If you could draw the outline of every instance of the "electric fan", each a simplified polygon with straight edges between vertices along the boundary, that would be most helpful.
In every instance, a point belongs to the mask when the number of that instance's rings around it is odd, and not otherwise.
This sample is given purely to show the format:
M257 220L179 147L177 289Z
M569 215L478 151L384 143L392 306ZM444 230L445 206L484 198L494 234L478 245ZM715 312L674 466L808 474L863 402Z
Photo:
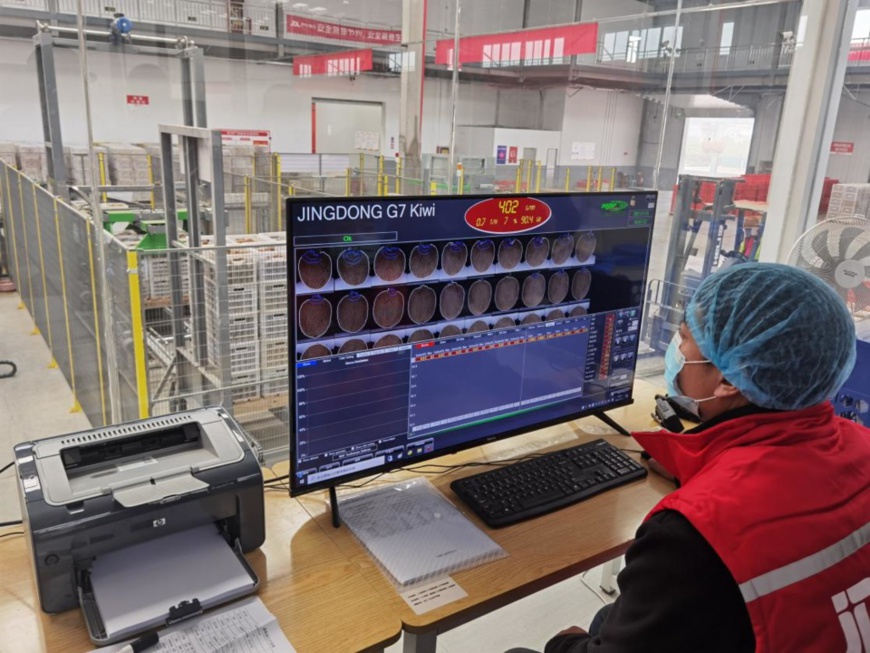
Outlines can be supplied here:
M845 217L841 216L821 222L802 235L795 244L789 256L789 264L807 271L828 283L843 299L854 318L861 326L870 329L870 221L859 217Z

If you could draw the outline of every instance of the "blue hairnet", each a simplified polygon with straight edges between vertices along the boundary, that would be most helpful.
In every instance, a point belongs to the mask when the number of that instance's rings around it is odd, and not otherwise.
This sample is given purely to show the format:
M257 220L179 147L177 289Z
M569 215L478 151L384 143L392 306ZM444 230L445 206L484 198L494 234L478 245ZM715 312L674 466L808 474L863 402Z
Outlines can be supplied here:
M714 274L703 281L689 303L686 313L686 322L701 351L745 397L758 406L775 409L792 410L812 406L832 398L848 377L854 365L856 353L856 336L854 323L841 298L828 285L805 271L781 264L749 263L736 265Z

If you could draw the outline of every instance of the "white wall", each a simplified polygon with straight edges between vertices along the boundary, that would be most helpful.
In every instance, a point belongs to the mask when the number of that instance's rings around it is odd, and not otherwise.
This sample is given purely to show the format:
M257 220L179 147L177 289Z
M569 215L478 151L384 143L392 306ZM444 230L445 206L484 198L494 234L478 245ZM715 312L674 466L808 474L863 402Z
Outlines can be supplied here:
M497 156L498 145L513 146L518 147L518 156L522 159L524 148L534 148L536 152L536 161L546 162L547 149L560 149L561 132L530 129L516 129L496 128L493 133L494 143L491 156Z
M638 148L644 100L631 93L584 88L578 91L570 89L566 95L559 158L559 165L576 165L635 166L638 160ZM572 142L595 142L595 160L572 161L570 157Z
M841 101L832 141L855 142L854 155L830 154L827 175L844 183L867 183L870 179L870 105L870 93L858 93L855 100L844 94Z
M311 147L311 98L330 98L385 103L385 154L389 152L389 137L398 137L399 103L399 80L362 76L353 81L324 77L305 79L294 78L290 67L206 57L205 64L207 107L209 125L217 128L268 129L272 131L273 150L287 152L309 152ZM157 124L182 122L180 72L179 64L169 58L89 52L91 105L95 139L100 141L153 142L157 140ZM33 46L29 41L1 40L0 50L0 141L42 141L42 134ZM85 144L87 137L78 55L73 51L57 49L56 56L62 128L65 144ZM150 106L130 106L125 103L127 94L150 96Z
M309 152L311 148L311 103L313 98L379 102L384 103L384 154L391 155L390 138L398 140L400 92L399 79L362 75L352 82L345 78L316 77L307 79L293 78L291 67L205 57L205 67L209 126L222 128L271 130L274 152ZM563 130L560 148L560 163L568 163L571 141L596 141L600 164L634 166L643 101L631 94L585 89L568 98L563 89L501 89L487 84L465 82L460 85L457 125L547 130ZM176 61L162 57L89 52L90 85L95 139L107 142L156 142L159 123L181 123L180 69ZM41 142L42 134L33 45L28 40L0 39L0 141ZM78 55L74 50L56 50L62 128L66 145L85 144L87 140ZM452 104L450 80L430 79L425 80L422 132L422 152L435 152L437 145L450 145ZM126 95L148 95L150 106L127 106ZM488 155L491 148L471 154Z
M382 102L385 106L384 153L391 155L390 137L398 142L400 90L399 79L362 75L352 82L345 78L316 77L305 79L293 78L291 67L205 57L208 122L213 127L271 130L273 150L285 152L309 152L311 148L311 103L313 98ZM95 139L102 141L151 142L157 141L157 124L182 122L180 71L178 62L162 57L89 52L90 86ZM34 50L27 40L0 39L0 141L39 142L42 136ZM65 144L85 144L87 139L78 54L72 50L56 49L56 57L62 128ZM423 152L434 152L437 145L450 145L451 109L450 80L429 79L425 80L422 141ZM496 87L480 84L462 83L457 124L494 126L496 120L498 93ZM529 116L516 92L512 92L504 123L509 126L520 126ZM149 96L150 106L128 106L125 99L128 94ZM538 92L528 92L531 105L539 102Z

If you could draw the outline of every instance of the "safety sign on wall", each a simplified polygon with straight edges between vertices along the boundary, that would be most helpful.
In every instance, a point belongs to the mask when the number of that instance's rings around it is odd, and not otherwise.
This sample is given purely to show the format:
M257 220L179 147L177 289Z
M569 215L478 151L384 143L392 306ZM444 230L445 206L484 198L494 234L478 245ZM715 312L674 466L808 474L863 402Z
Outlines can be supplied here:
M221 130L221 137L223 145L250 145L271 147L271 132L268 130Z

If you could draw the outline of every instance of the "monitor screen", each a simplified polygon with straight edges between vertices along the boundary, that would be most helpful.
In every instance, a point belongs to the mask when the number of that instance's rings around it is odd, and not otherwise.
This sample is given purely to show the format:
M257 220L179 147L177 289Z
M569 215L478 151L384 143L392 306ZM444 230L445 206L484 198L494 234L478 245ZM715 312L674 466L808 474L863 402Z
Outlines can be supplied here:
M657 195L650 192L430 197L288 199L288 305L296 314L290 322L291 492L299 494L630 403Z

